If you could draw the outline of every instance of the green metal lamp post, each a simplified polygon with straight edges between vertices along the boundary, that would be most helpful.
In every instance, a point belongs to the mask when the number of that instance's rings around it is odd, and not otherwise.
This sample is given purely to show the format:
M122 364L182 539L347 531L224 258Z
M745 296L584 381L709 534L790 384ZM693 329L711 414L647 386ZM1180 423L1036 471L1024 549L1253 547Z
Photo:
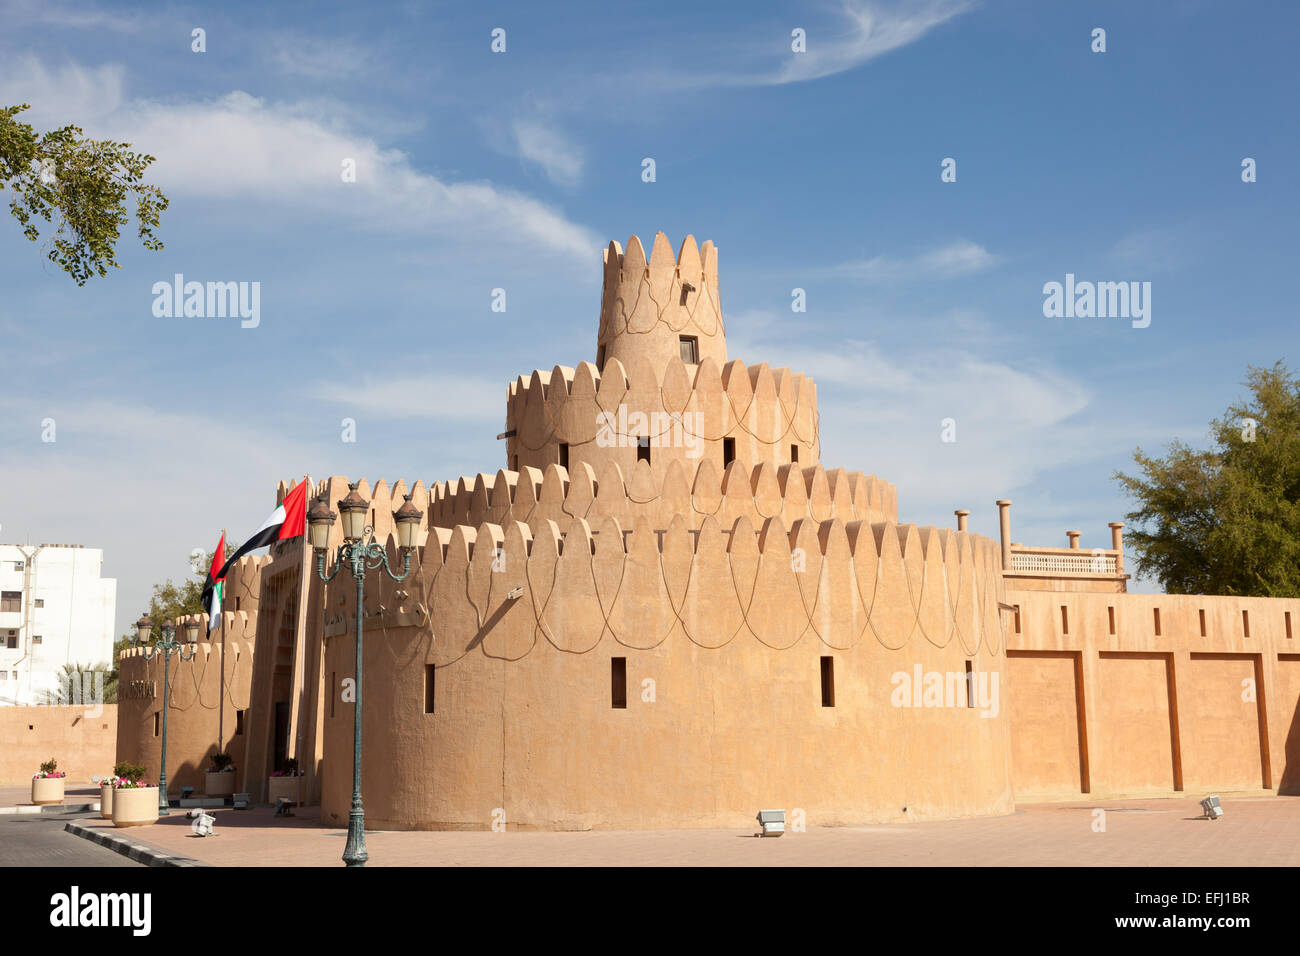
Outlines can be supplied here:
M403 556L402 574L395 574L389 566L386 548L373 540L373 528L364 523L370 504L357 492L358 482L349 484L349 494L337 503L342 514L345 543L339 545L333 571L326 575L325 560L330 530L336 518L321 495L307 514L310 541L317 558L317 574L324 583L331 582L345 563L350 565L356 584L354 740L353 790L347 838L343 859L347 867L363 867L368 859L364 835L364 817L361 788L362 766L362 670L364 581L367 570L382 569L393 581L402 581L409 574L412 554L417 544L417 531L424 514L413 505L409 493L402 507L394 513L399 546Z
M143 616L136 624L135 642L141 645L144 660L152 660L160 651L164 658L164 680L162 718L161 764L159 778L159 816L169 815L166 778L167 733L167 718L169 706L169 671L171 654L177 653L180 661L189 661L196 655L198 623L187 623L185 627L187 641L182 643L175 640L175 629L170 618L164 621L161 627L159 640L149 646L148 642L153 625L147 616Z

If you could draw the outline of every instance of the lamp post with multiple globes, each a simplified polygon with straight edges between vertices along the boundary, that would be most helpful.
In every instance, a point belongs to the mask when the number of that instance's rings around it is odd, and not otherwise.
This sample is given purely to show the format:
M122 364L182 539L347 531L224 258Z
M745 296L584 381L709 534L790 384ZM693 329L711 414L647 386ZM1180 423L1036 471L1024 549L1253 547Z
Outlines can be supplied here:
M393 515L403 559L403 569L399 575L389 567L386 547L374 541L373 529L365 523L370 504L358 494L358 482L349 484L349 494L338 502L345 542L338 547L334 569L327 576L325 563L330 531L336 517L321 495L306 515L310 543L316 555L318 576L325 583L332 581L345 564L349 566L356 583L354 739L353 790L347 838L343 859L348 867L364 867L368 857L365 845L361 782L362 760L362 667L364 583L367 570L383 570L393 581L401 581L408 576L423 513L413 505L409 494L405 496L405 503Z
M186 643L175 641L176 630L171 619L166 619L161 626L159 639L152 644L148 644L152 629L152 623L146 614L137 622L134 641L141 646L144 660L151 660L160 653L164 656L164 686L163 690L161 760L159 776L159 801L158 812L161 817L169 814L166 777L167 733L167 717L169 706L169 668L171 654L177 653L180 661L185 662L193 659L197 650L198 622L190 622L185 625Z

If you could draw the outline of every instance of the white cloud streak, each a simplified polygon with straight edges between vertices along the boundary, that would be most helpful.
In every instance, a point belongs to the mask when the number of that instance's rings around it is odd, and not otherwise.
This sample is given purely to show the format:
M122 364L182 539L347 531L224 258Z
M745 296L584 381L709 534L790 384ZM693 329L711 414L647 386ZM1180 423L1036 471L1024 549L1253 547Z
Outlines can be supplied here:
M913 281L951 279L987 270L997 264L997 257L978 244L967 240L959 240L913 257L879 256L865 260L843 263L821 270L815 274L873 284L902 283Z
M574 188L580 180L584 164L583 150L570 142L558 131L535 121L518 120L513 124L512 131L516 150L521 158L540 167L550 180L558 185L568 188Z
M275 103L238 90L211 100L176 103L126 98L123 69L116 64L87 69L74 64L51 70L33 56L25 56L0 73L0 100L34 104L24 119L41 129L75 122L90 134L123 140L158 158L150 177L169 194L291 205L321 215L384 229L435 233L455 238L522 243L566 258L588 270L598 260L601 239L588 229L570 221L558 210L529 196L485 182L450 182L416 168L408 156L349 130L318 103ZM355 162L356 182L343 181L344 162Z

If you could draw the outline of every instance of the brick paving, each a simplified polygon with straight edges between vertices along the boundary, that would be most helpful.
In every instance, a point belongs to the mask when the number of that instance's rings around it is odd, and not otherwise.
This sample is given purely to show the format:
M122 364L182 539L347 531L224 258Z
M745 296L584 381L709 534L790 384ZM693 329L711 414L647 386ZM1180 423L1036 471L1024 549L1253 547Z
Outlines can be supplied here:
M773 839L755 839L752 830L687 830L566 832L414 831L367 832L368 865L438 866L679 865L763 866L781 865L984 866L1300 866L1300 796L1223 798L1225 817L1213 822L1202 819L1196 798L1030 804L1005 817L933 823L810 829ZM118 832L172 854L186 856L216 866L339 866L347 831L320 826L314 808L298 809L292 818L274 818L269 807L245 811L215 810L217 837L193 837L189 819L178 812L155 825ZM92 827L111 827L111 821L80 821ZM1102 833L1094 830L1096 820L1105 820ZM1106 810L1104 818L1093 815L1096 807Z

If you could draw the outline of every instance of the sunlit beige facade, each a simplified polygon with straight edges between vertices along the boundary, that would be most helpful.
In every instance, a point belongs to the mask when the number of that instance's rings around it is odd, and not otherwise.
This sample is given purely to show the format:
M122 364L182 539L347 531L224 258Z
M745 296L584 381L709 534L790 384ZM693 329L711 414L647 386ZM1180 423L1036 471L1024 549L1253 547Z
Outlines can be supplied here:
M1000 541L967 532L965 509L948 529L900 523L898 491L885 479L821 462L816 383L796 370L729 358L719 298L717 248L688 237L676 253L661 233L647 255L638 239L607 248L595 361L531 371L507 386L504 468L431 485L359 481L376 535L400 569L391 515L409 492L425 520L408 579L367 578L364 613L364 790L367 826L386 829L746 827L760 808L783 807L815 826L1009 814L1018 799L1292 788L1299 786L1300 601L1127 594L1120 527L1106 550L1027 547L1011 542L1011 502L1000 502ZM306 768L305 791L327 824L345 825L351 793L355 584L346 568L328 587L318 580L306 543L294 540L244 563L225 600L225 671L216 670L221 645L205 645L172 694L169 782L195 773L220 742L237 755L238 786L264 799L270 772L291 755ZM159 701L146 695L120 705L119 754L148 763ZM160 664L127 655L122 679L160 683ZM312 488L333 506L349 489L337 476Z

